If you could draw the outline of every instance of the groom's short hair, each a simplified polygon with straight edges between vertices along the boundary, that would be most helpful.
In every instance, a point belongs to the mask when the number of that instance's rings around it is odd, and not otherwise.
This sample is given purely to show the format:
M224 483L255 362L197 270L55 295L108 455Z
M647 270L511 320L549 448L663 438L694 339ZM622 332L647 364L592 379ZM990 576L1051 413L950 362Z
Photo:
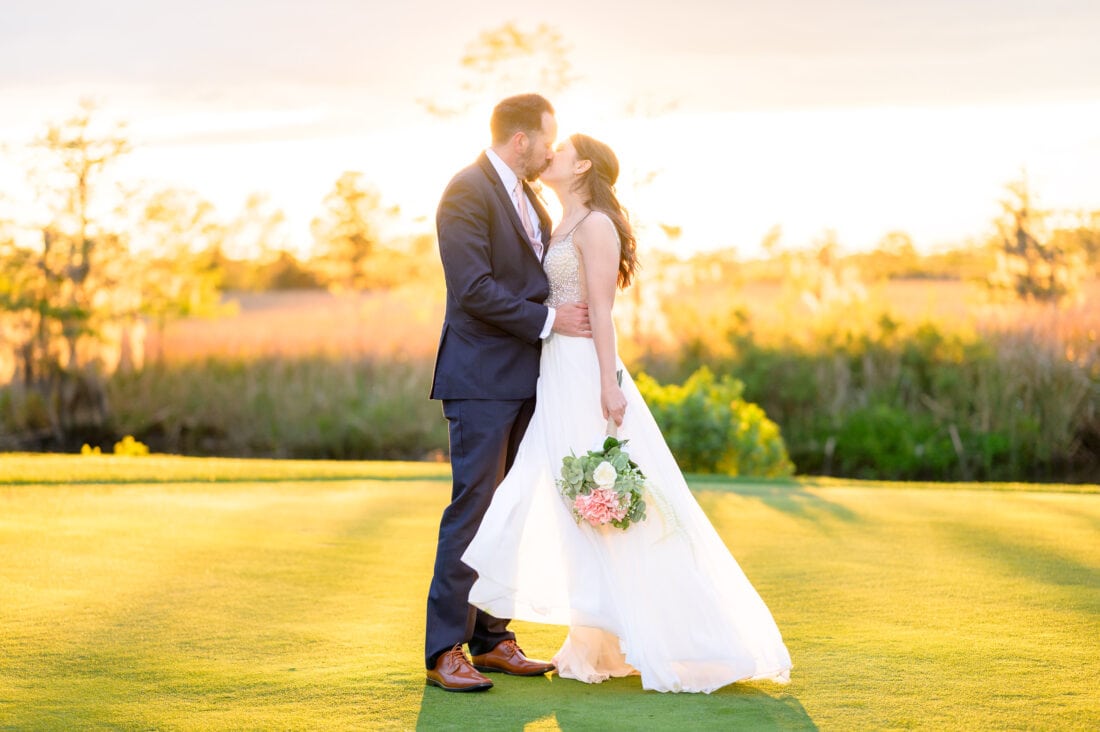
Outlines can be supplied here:
M530 133L542 129L542 115L546 112L554 115L554 109L548 100L538 94L523 94L504 99L494 108L490 123L493 143L497 144L505 142L518 131Z

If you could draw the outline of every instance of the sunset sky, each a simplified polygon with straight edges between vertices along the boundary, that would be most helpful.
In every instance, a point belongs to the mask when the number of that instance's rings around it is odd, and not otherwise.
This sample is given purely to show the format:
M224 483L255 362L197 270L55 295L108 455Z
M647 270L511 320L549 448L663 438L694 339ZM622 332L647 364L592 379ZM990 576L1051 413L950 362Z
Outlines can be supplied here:
M445 181L488 143L487 116L498 96L529 89L489 88L464 115L444 120L430 116L417 99L451 103L462 99L460 58L479 33L510 21L531 32L542 22L562 33L577 81L554 100L562 134L582 130L610 142L623 161L622 197L643 227L644 244L690 250L730 246L750 257L767 231L779 224L786 246L805 246L831 228L847 249L867 249L891 230L905 230L924 248L984 235L1007 182L1025 169L1044 206L1100 210L1100 4L1093 0L780 0L764 3L735 0L688 0L659 4L564 1L523 5L482 0L409 2L235 0L143 1L40 0L4 6L0 42L0 214L33 210L22 172L25 143L88 96L98 100L106 117L127 120L136 151L117 170L119 176L194 189L231 217L250 193L264 192L288 214L291 243L303 254L309 246L309 222L341 171L358 170L402 211L405 230L428 230ZM680 225L684 235L674 244L663 240L656 223Z

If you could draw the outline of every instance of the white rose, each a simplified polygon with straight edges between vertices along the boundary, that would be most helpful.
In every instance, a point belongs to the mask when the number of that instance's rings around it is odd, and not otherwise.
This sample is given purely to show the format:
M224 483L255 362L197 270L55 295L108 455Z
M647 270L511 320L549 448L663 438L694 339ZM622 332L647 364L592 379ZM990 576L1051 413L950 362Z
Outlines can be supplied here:
M610 487L614 485L617 478L617 474L613 465L609 461L604 461L594 470L593 477L597 485L601 487Z

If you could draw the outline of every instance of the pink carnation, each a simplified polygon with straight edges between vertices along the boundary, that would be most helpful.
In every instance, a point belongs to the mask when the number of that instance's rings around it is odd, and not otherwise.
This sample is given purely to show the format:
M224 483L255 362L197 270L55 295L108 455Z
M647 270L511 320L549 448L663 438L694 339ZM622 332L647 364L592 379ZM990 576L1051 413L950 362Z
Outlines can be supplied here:
M618 493L611 488L604 488L600 487L595 489L588 495L577 495L573 504L573 509L576 514L593 525L604 525L613 521L620 521L627 515L627 506L624 506Z

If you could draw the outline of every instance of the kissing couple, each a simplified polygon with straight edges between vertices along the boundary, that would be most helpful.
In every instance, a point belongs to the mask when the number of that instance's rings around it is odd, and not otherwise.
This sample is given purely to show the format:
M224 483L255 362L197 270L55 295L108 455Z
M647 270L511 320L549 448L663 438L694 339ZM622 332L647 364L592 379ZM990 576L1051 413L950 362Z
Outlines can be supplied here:
M443 512L427 606L425 658L428 683L448 691L483 691L492 687L490 672L535 677L554 671L561 677L595 684L613 676L640 675L645 690L707 693L734 682L759 679L787 682L792 660L769 611L693 497L657 424L618 356L612 312L617 291L629 285L637 268L635 235L614 190L620 166L610 146L578 133L556 144L557 124L551 102L534 93L501 100L490 117L492 145L447 184L437 211L438 244L446 282L446 308L431 391L448 421L453 486L450 505ZM578 520L556 485L565 455L582 455L615 432L646 477L647 517L625 530ZM567 638L550 663L527 658L507 626L512 618L567 626ZM537 179L554 192L561 204L562 220L553 223L529 184Z

